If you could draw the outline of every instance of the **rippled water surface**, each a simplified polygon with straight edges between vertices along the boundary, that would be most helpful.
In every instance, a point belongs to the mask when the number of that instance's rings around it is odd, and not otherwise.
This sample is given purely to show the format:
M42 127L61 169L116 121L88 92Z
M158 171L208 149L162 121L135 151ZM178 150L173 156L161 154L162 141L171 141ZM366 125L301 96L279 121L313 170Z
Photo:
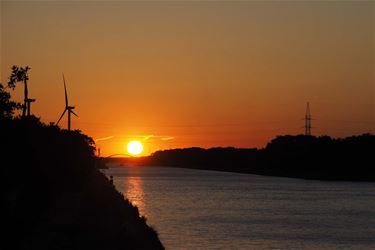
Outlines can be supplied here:
M167 249L375 249L375 183L333 182L304 180L211 171L161 167L114 167L104 171L109 175L113 175L116 188L126 196L131 202L139 207L141 214L148 218L148 223L158 231L161 240Z

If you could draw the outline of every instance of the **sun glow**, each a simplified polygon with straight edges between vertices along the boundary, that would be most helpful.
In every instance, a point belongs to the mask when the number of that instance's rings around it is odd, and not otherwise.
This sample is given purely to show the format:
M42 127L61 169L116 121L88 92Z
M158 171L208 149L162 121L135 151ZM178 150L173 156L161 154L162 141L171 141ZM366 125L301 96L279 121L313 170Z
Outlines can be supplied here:
M130 141L127 145L127 149L128 153L134 156L139 155L143 150L143 146L141 142L139 141Z

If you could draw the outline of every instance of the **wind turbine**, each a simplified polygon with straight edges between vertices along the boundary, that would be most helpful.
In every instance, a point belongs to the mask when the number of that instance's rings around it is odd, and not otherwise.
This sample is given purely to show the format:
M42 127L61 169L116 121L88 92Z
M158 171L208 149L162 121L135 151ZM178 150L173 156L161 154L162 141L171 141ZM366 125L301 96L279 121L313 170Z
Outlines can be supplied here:
M70 132L71 128L71 113L77 117L79 116L72 110L76 107L72 106L69 106L68 102L68 98L67 93L65 79L63 74L64 89L65 91L65 105L66 103L65 109L59 119L56 124L57 125L64 115L67 110L68 112L68 129Z

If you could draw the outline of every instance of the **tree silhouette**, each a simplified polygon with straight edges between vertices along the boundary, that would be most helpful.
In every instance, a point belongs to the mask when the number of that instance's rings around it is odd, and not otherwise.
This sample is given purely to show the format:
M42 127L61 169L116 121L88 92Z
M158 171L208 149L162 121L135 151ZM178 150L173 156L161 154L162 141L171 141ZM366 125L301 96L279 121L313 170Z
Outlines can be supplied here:
M29 80L28 73L28 72L31 68L29 66L23 67L19 67L15 65L10 69L12 70L11 75L9 78L8 86L13 89L16 87L16 83L19 82L24 82L24 103L22 107L23 111L22 112L22 117L26 117L26 109L28 113L28 117L30 114L30 108L31 102L35 102L35 99L29 99L28 96L28 90L27 81Z
M197 148L175 149L157 151L148 157L140 158L136 164L141 165L168 166L177 167L192 168L247 173L266 175L325 180L368 181L375 181L375 176L373 168L369 162L373 161L373 153L375 146L375 135L367 134L357 136L353 136L341 139L337 139L326 136L286 135L277 137L269 142L265 148L257 149L223 148L213 148L209 149Z
M11 98L10 93L5 90L4 86L0 83L0 120L6 118L12 118L15 110L19 108L20 108L21 104L18 103L11 100Z

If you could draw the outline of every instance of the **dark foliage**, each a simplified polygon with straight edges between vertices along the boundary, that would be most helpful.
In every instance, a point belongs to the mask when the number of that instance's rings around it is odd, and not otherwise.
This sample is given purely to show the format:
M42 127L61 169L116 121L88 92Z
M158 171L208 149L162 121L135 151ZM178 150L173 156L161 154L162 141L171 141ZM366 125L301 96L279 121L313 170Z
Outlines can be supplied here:
M56 126L47 126L34 116L30 116L23 119L18 118L0 119L0 133L1 197L2 211L1 215L2 237L0 249L140 249L163 249L156 232L146 224L145 218L140 216L138 209L134 206L118 192L105 176L94 167L95 158L94 153L95 149L93 140L79 131L72 131L62 130Z
M343 139L336 139L326 136L319 137L299 135L297 136L279 136L274 139L263 149L210 148L206 150L201 148L194 148L167 150L155 152L152 156L144 158L139 164L157 165L181 167L206 169L267 175L293 177L310 179L333 180L368 181L375 181L375 173L373 165L373 157L375 150L375 135L365 134L364 135L348 137Z
M6 91L4 86L0 83L0 121L4 119L9 119L13 117L15 110L21 108L21 105L18 103L11 100L11 98L10 93Z
M11 74L9 78L8 86L13 89L15 88L17 82L24 82L28 80L28 72L31 68L29 66L21 67L14 65L11 69Z

